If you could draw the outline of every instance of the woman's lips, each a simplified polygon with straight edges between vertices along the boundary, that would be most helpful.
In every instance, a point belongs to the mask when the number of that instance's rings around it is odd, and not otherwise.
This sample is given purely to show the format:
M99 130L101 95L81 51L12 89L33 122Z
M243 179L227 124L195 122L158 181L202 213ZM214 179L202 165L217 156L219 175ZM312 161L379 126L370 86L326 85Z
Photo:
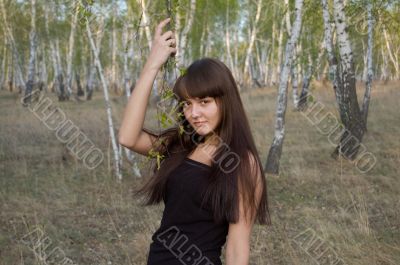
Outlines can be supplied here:
M206 122L204 121L202 122L194 122L195 125L198 126L204 125Z

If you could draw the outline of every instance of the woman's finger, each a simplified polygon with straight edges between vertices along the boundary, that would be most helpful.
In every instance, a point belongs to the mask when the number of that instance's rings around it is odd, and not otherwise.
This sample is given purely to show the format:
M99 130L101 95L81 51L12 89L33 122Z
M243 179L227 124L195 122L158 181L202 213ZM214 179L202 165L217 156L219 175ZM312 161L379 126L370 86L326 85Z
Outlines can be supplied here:
M167 42L168 46L173 47L175 47L175 39L169 39L165 42Z
M174 33L172 31L168 31L164 33L161 37L163 40L167 40L171 38L175 38Z
M163 28L170 22L170 18L168 18L159 23L157 27L156 26L155 36L161 36Z

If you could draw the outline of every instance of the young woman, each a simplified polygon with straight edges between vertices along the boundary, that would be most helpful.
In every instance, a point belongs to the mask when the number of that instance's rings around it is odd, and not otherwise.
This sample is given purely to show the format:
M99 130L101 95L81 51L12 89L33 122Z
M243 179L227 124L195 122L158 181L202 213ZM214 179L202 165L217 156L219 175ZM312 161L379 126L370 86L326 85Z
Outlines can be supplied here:
M266 183L261 164L235 81L229 69L217 59L204 58L191 64L184 75L178 78L173 88L174 94L178 104L177 126L167 130L158 135L142 128L152 85L159 70L171 55L176 53L174 33L170 31L163 33L163 29L170 20L166 19L157 26L150 54L127 105L119 132L119 143L140 154L146 155L155 150L164 157L159 168L154 167L154 174L137 193L145 196L147 205L164 202L165 206L160 227L153 235L147 265L172 265L193 264L200 265L221 264L221 249L226 242L226 255L225 260L227 265L247 265L249 261L251 231L255 220L262 224L270 224L267 196Z

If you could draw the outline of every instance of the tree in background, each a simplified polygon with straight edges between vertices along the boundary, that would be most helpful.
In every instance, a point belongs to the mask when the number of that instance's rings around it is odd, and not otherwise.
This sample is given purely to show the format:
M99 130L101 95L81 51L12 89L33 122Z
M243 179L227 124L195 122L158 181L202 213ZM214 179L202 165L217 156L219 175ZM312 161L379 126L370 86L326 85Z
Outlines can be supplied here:
M290 38L286 45L284 63L282 67L280 78L276 111L275 132L273 142L269 151L267 161L265 167L265 171L274 174L279 174L279 165L285 134L285 116L287 105L287 99L288 81L292 65L293 57L298 39L300 34L302 23L302 15L304 0L296 0L295 5L295 21L294 21Z

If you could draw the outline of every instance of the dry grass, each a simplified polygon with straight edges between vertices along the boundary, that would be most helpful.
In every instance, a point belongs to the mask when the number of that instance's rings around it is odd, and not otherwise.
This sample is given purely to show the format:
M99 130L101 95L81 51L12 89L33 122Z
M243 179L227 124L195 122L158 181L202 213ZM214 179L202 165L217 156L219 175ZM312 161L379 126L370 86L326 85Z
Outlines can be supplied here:
M109 141L103 100L99 92L91 102L78 103L72 102L59 103L50 95L55 105L60 107L75 124L104 152L105 160L96 170L87 170L80 161L74 158L47 128L25 108L18 103L18 96L5 91L0 91L0 188L1 211L0 226L0 264L47 264L21 241L24 235L35 227L39 227L52 242L47 254L57 246L77 264L145 264L152 233L158 228L163 206L141 207L131 198L132 187L140 185L141 181L132 177L125 162L123 183L116 183L111 170L112 152ZM330 157L333 147L323 135L298 112L294 111L290 99L287 114L286 136L279 176L267 176L274 225L269 228L258 225L254 226L251 249L251 264L269 265L304 264L330 264L315 244L319 243L347 264L400 264L400 182L397 166L400 161L400 144L398 137L400 130L398 108L400 92L398 83L375 84L373 91L368 124L368 132L364 139L364 144L377 158L377 163L372 171L362 175L352 164L344 160L333 161ZM274 88L247 91L242 97L247 110L261 158L265 161L273 133L276 92ZM326 110L336 114L334 96L331 88L324 84L313 83L312 93L326 106ZM114 112L115 127L119 126L125 99L115 98L111 101ZM303 231L312 232L316 241L309 245L300 245L295 241ZM153 108L147 114L146 125L155 128ZM362 99L363 87L360 83L358 100ZM46 249L40 252L46 254Z

